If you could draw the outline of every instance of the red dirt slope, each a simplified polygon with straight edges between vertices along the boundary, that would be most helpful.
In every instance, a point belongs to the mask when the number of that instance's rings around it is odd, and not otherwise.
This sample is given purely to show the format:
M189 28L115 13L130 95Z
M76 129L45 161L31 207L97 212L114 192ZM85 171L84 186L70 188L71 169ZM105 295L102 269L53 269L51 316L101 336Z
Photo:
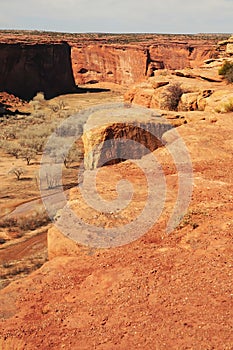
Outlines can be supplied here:
M2 333L0 343L0 349L20 349L29 350L40 349L105 350L146 349L144 350L190 349L201 350L206 349L231 350L233 346L233 244L233 206L232 199L233 179L232 175L233 163L233 140L232 136L233 124L232 113L213 117L209 114L204 121L200 119L180 127L179 131L186 143L192 159L194 175L194 190L188 213L178 228L168 236L164 232L165 222L176 197L177 179L174 166L165 149L159 149L155 151L166 175L168 193L165 213L159 221L147 234L137 241L126 246L104 250L88 251L77 246L73 256L69 256L67 241L55 229L51 233L50 239L57 237L51 244L50 251L55 258L48 262L41 268L26 278L13 283L0 292L1 302L1 318ZM132 181L140 181L140 171L135 178L135 167L126 162L121 164L103 168L101 177L107 174L109 181L114 178L114 172L120 169L124 177L124 165L127 176L134 175ZM100 191L104 190L108 196L108 186L100 182ZM61 256L62 249L66 256Z

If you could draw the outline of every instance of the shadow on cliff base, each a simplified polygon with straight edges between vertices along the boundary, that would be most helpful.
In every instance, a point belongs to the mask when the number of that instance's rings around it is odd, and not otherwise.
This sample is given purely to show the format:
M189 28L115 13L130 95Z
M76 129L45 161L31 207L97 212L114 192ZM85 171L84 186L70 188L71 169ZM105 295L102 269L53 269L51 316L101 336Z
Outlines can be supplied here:
M43 43L18 43L10 44L0 43L0 58L1 62L0 69L0 90L16 96L24 100L30 100L39 92L43 92L46 99L50 99L57 96L67 94L74 93L97 92L106 91L105 89L87 88L80 88L76 86L72 68L71 55L71 49L68 43L62 42L53 44Z
M18 115L30 115L30 113L26 112L22 112L17 109L14 111L13 111L10 109L8 109L12 107L11 106L3 103L0 103L0 118L5 116L8 117Z
M94 87L92 88L88 86L89 87L82 87L76 86L76 93L94 93L107 92L111 91L111 89L103 88L96 88Z

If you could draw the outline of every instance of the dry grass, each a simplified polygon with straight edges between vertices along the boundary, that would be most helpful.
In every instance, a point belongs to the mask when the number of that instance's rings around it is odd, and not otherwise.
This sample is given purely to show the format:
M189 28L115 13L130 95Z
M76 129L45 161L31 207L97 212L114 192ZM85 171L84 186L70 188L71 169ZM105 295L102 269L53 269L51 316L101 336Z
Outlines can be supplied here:
M1 185L0 202L0 247L3 248L15 243L26 237L30 237L30 232L32 236L37 228L48 224L49 220L46 214L42 212L43 204L39 203L35 205L30 210L30 205L19 215L11 214L19 205L33 201L40 198L40 191L38 185L38 175L43 147L53 130L65 119L83 109L100 104L122 101L122 96L117 92L105 92L103 93L91 93L66 95L46 101L40 96L29 104L28 109L32 114L29 116L14 116L7 118L1 118L0 125L0 181ZM10 145L15 146L19 145L20 149L34 147L36 152L35 159L31 160L30 165L26 165L26 161L16 154L8 153L5 147L7 142L8 149ZM77 163L71 163L69 168L64 168L62 182L63 188L67 190L77 184L77 169L73 166ZM25 171L18 182L14 175L8 175L9 170L15 167L22 167Z
M230 99L225 102L221 103L221 105L214 110L218 113L226 113L233 112L233 98Z
M31 257L26 257L25 259L19 260L3 261L2 265L0 265L1 280L0 283L0 289L5 287L11 282L19 278L21 278L25 276L35 270L39 268L44 264L47 259L47 251L45 250L43 251L38 253Z

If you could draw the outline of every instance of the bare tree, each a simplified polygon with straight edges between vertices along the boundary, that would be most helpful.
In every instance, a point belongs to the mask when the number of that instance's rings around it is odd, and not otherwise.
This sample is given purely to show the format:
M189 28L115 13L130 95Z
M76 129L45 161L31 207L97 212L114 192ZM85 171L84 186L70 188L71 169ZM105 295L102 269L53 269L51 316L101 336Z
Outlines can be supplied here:
M20 180L22 175L25 173L22 167L15 167L13 168L7 173L11 174L16 175L14 176L18 179L16 180Z
M20 154L21 157L26 160L28 166L29 165L30 165L31 160L34 159L35 159L36 153L37 152L33 149L28 148L24 149L23 149Z
M76 162L80 162L80 161L83 157L83 155L82 150L78 148L76 144L74 144L69 150L68 147L64 142L62 138L57 141L56 148L52 148L50 151L50 157L54 159L56 163L63 163L66 168L70 167L72 163Z
M58 174L56 172L52 171L48 171L46 174L46 178L47 186L48 189L53 189L59 186L60 184L60 178Z

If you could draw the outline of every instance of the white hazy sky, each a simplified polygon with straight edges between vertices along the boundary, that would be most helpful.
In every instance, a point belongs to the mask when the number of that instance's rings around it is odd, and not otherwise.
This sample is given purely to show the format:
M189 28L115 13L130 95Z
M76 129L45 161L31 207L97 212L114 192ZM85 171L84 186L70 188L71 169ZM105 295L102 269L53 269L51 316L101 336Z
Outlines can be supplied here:
M140 32L163 33L197 33L201 32L218 33L233 33L233 0L135 0L35 0L0 0L0 29L29 29L46 30L68 32Z

